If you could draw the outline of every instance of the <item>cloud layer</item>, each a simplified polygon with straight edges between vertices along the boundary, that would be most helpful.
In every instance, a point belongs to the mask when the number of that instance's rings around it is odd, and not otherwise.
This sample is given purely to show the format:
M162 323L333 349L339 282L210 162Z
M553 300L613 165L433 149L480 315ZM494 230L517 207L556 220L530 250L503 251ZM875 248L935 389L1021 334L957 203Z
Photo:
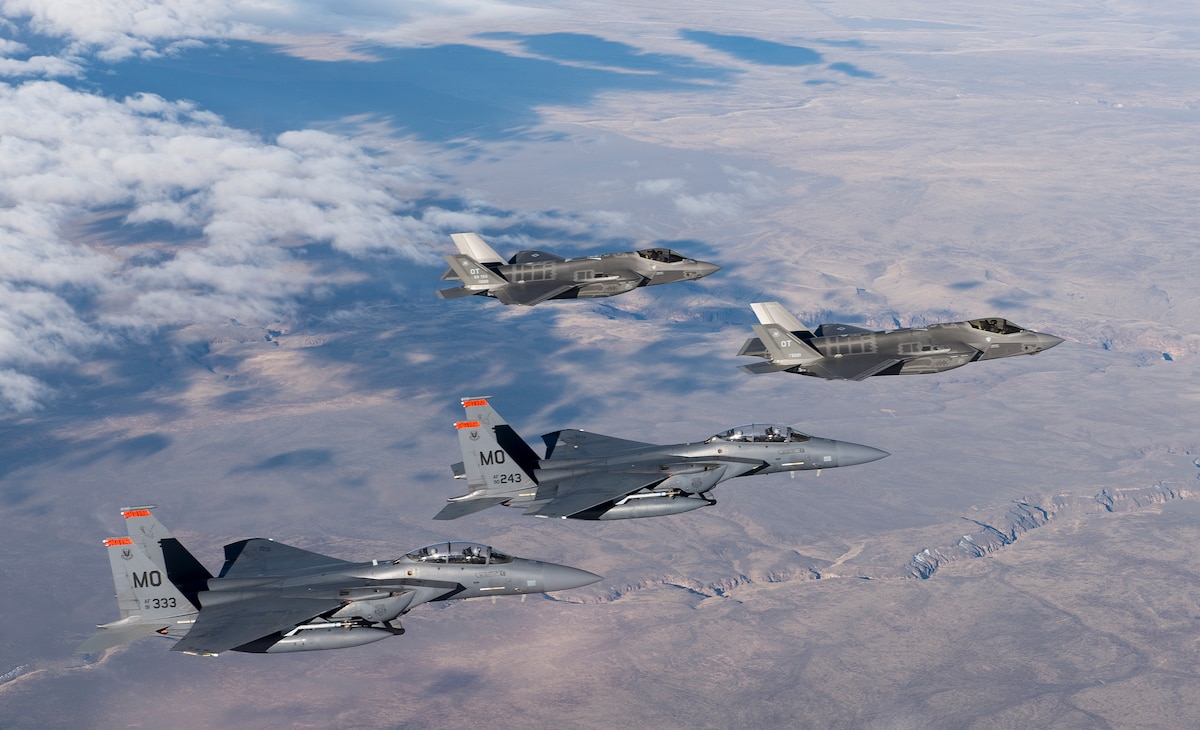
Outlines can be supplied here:
M389 161L343 138L313 130L285 132L272 143L224 125L220 119L188 104L145 95L115 101L44 80L15 85L0 84L0 309L0 407L27 410L42 389L15 369L66 363L113 335L185 323L228 320L272 321L287 314L295 297L310 295L320 285L296 250L305 243L319 242L348 257L383 256L432 261L427 245L441 237L431 225L415 219L405 206L426 179L414 166Z
M68 40L71 54L94 54L108 62L139 55L155 55L175 42L222 39L263 39L269 36L294 36L340 34L353 38L393 43L417 42L426 33L450 26L477 25L482 28L501 18L525 17L542 12L495 0L437 0L417 4L380 2L333 3L316 0L284 0L269 3L235 0L0 0L0 9L5 17L27 20L31 30L39 34Z

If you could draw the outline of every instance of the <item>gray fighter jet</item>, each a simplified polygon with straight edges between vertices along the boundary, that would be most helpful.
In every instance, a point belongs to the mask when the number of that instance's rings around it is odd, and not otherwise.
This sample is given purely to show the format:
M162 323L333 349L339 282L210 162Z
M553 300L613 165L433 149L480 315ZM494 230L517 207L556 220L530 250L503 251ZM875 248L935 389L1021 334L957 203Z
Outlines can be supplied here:
M284 653L360 646L404 633L395 620L418 605L432 601L567 590L602 580L600 576L572 567L513 557L484 545L461 542L435 544L394 559L348 562L258 537L225 545L225 565L216 579L155 519L148 506L123 509L129 537L106 539L121 618L99 626L101 630L76 648L78 653L92 653L150 635L178 638L171 650L215 657L219 652Z
M935 373L959 367L971 362L1021 355L1032 355L1055 346L1064 340L1055 336L1024 329L1001 318L987 318L878 332L843 324L824 324L812 333L777 301L750 304L761 323L752 327L757 337L746 340L738 355L763 357L767 362L740 366L742 370L754 374L787 371L826 379L861 380L873 376Z
M452 466L456 478L467 479L469 493L453 498L433 519L452 520L498 504L522 508L534 516L597 520L611 520L676 514L715 504L711 491L721 481L753 474L831 468L861 464L885 457L889 453L861 444L812 437L785 426L754 424L733 428L698 443L657 445L574 430L556 431L543 436L547 455L541 459L483 398L463 398L467 420L456 424L464 461Z
M702 278L719 270L718 265L687 258L667 248L649 248L631 252L614 253L567 259L545 251L526 250L516 253L507 262L475 233L458 233L451 236L460 253L445 257L451 268L442 275L441 280L462 282L462 286L437 291L438 298L447 299L478 295L494 297L504 304L533 305L552 299L576 299L606 297L624 293L640 287Z

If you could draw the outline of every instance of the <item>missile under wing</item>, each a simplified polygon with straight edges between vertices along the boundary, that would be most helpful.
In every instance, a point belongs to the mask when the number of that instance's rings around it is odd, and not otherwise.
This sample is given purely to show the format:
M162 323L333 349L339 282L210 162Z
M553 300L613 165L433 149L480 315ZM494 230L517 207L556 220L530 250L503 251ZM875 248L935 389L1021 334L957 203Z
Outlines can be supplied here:
M572 589L598 581L601 577L576 568L512 556L485 545L463 542L437 543L392 559L350 562L258 537L225 545L225 564L216 578L153 517L150 506L123 509L129 536L106 540L121 618L99 626L100 631L77 647L79 653L93 653L146 636L157 635L178 639L171 650L211 656L222 652L283 653L359 646L404 633L398 618L425 602L486 596L538 593Z
M752 326L757 337L746 340L738 354L762 358L765 362L740 366L743 371L756 374L784 371L833 380L860 380L879 375L927 374L957 368L972 362L1021 355L1032 355L1053 347L1064 340L1055 336L1024 329L1002 318L982 318L968 321L933 324L926 327L878 331L842 324L823 324L814 333L777 302L762 302L750 305L761 323Z
M527 515L590 520L610 520L676 514L715 504L712 489L730 478L759 474L841 467L866 463L888 456L887 452L863 445L811 436L786 426L755 423L726 430L701 442L665 445L628 440L579 430L565 430L544 434L545 456L541 458L483 398L463 398L466 420L455 424L464 461L452 467L456 477L467 480L468 493L452 498L434 519L451 520L497 505L522 508Z

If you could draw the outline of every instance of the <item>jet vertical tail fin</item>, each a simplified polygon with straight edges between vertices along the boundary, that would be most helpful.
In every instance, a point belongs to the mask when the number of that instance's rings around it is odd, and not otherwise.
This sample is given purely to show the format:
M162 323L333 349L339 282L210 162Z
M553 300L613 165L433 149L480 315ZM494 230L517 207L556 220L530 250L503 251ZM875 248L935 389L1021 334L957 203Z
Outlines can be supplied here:
M463 254L447 255L445 259L452 269L447 274L453 273L453 277L444 274L442 279L449 280L456 279L462 282L463 288L473 293L504 286L510 282L470 256ZM441 290L452 292L456 290Z
M772 363L789 366L802 365L823 359L822 355L799 336L788 330L782 324L765 324L753 325L753 329L768 352Z
M752 308L762 325L778 324L788 331L810 338L811 334L803 323L778 302L751 303Z
M213 576L152 513L153 505L124 508L121 513L126 525L128 534L146 555L193 604L197 604L196 593L205 589L207 581Z
M463 458L461 475L456 473L456 477L466 477L468 484L468 493L452 499L434 519L453 519L507 500L526 490L536 489L536 482L532 475L538 461L537 455L489 404L486 398L464 398L462 402L468 420L455 423Z
M164 569L147 554L132 537L109 538L103 542L108 551L121 619L100 626L101 631L79 645L76 651L80 653L92 653L152 634L182 634L190 627L199 610L167 577Z
M482 264L505 263L505 260L475 232L451 234L451 237L460 253Z

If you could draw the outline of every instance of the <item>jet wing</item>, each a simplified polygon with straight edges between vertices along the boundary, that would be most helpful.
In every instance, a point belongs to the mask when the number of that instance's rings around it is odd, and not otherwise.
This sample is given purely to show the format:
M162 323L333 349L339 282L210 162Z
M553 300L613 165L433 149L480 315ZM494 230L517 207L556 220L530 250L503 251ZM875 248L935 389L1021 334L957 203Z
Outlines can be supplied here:
M875 334L874 330L864 328L851 325L836 323L828 323L819 326L814 334L818 337L832 337L841 335L862 334Z
M653 445L648 443L629 440L592 433L580 430L562 430L542 435L542 438L547 448L546 459L557 458L563 459L570 458L602 458Z
M201 594L201 602L207 596L210 604L202 607L192 628L171 650L203 654L213 654L232 649L279 632L284 632L346 604L350 600L339 594L342 589L369 586L395 593L410 592L415 594L411 606L452 596L462 591L464 585L451 581L438 581L407 579L390 583L381 583L348 578L347 582L318 586L298 586L292 592L259 593L243 599L221 602L221 592ZM324 592L329 595L296 595L314 590Z
M556 281L515 282L493 289L491 293L504 304L509 305L513 304L531 306L556 297L579 287L579 284Z
M178 651L201 654L216 654L286 630L345 604L346 600L334 598L293 598L277 594L203 607L190 631L172 647L172 651Z
M219 577L255 578L325 567L330 568L350 564L349 562L262 538L254 538L229 544L224 547L226 560Z
M666 478L669 474L658 472L602 472L598 471L562 480L558 484L557 496L547 503L526 511L527 514L549 517L565 517L627 495L640 489L657 483Z
M835 357L827 357L812 363L805 363L804 369L826 379L849 380L858 381L877 374L904 361L901 359L870 354Z
M544 251L536 250L522 250L513 255L508 262L510 264L522 264L548 262L559 262L567 260L559 255Z
M344 600L335 598L287 598L267 595L260 597L219 604L201 609L191 630L169 650L197 654L216 654L294 627L299 624L333 610L344 604Z

